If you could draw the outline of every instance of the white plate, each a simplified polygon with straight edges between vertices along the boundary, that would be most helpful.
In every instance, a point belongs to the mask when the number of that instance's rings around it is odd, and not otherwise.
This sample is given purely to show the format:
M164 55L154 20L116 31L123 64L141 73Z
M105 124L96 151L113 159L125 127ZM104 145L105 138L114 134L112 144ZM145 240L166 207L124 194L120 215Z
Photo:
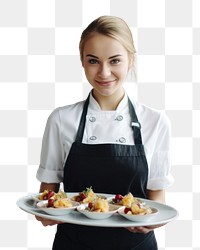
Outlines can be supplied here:
M152 212L151 214L142 215L138 215L128 214L124 213L124 211L125 207L123 207L125 206L121 207L118 209L118 213L122 216L131 221L142 222L146 222L152 220L154 217L158 215L159 210L156 208L152 208L151 206Z
M77 211L83 214L90 219L96 220L100 220L109 218L110 217L115 213L118 211L118 207L114 205L110 205L109 207L109 211L107 212L93 212L86 209L88 206L88 204L81 204L81 205L77 207Z
M44 218L61 221L62 222L88 226L111 227L118 227L141 226L148 226L153 225L164 224L174 220L178 217L178 212L175 208L153 201L142 199L148 206L157 208L159 211L158 215L154 216L154 217L151 221L143 222L138 222L130 221L120 215L116 213L109 218L102 220L92 220L80 213L75 210L68 214L67 215L55 216L47 214L43 211L39 210L34 204L35 202L30 195L20 198L17 202L17 206L26 212L35 215L40 216ZM67 197L72 197L78 193L67 193ZM109 198L113 196L113 194L109 195L103 194Z
M44 200L46 201L41 201L36 204L37 208L47 213L48 214L57 216L64 215L71 213L72 211L76 209L76 208L79 204L80 203L74 202L72 200L71 204L72 202L72 207L67 207L69 208L65 207L59 208L47 207L48 201Z
M39 199L39 195L43 193L39 193L31 195L32 199L38 202L42 200Z

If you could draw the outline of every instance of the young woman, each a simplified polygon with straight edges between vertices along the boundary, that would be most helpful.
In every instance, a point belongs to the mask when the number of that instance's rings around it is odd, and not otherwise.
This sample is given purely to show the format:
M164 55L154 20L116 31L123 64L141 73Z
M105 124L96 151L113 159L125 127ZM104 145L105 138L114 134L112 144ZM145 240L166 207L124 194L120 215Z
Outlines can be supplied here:
M92 185L94 191L100 193L120 194L124 195L130 192L135 196L165 203L165 191L172 183L172 178L170 174L170 126L167 117L162 113L130 100L123 87L126 78L134 63L135 50L131 32L126 23L120 18L109 16L102 16L95 20L83 31L80 42L80 56L87 80L93 88L85 101L55 109L48 119L43 139L41 155L41 162L36 177L41 181L40 193L46 189L57 191L62 181L66 192L79 192ZM77 250L103 250L157 250L157 245L153 229L156 227L105 228L68 224L37 217L44 226L58 224L57 231L53 246L54 250L72 249Z

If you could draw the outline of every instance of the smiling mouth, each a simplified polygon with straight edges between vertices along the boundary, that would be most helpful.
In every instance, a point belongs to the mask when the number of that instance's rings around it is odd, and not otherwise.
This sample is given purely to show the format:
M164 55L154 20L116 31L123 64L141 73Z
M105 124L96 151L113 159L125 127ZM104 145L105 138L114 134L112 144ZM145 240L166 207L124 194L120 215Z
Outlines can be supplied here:
M101 81L96 80L96 81L99 85L106 86L111 85L115 80Z

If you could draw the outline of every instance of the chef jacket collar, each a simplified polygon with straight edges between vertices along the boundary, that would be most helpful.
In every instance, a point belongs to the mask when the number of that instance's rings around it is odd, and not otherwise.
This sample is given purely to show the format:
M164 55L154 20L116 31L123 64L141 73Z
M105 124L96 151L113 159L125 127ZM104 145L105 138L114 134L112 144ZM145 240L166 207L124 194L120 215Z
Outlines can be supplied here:
M100 106L98 102L95 99L92 94L92 90L90 93L89 106L90 110L95 111L102 111ZM128 97L125 91L125 94L123 98L120 102L118 106L117 105L117 109L113 111L108 111L111 112L121 112L123 109L128 107Z

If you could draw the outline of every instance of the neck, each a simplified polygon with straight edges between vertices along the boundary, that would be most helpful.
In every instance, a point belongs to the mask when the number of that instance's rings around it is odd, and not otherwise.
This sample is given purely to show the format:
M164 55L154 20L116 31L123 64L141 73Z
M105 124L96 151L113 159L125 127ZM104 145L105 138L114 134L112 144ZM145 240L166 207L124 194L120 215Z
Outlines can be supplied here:
M119 104L123 98L125 94L125 92L123 88L122 90L117 93L113 94L114 95L106 96L98 95L98 93L95 93L97 92L93 90L92 95L93 93L93 96L99 104L101 108L101 110L109 111L110 110L116 110Z

